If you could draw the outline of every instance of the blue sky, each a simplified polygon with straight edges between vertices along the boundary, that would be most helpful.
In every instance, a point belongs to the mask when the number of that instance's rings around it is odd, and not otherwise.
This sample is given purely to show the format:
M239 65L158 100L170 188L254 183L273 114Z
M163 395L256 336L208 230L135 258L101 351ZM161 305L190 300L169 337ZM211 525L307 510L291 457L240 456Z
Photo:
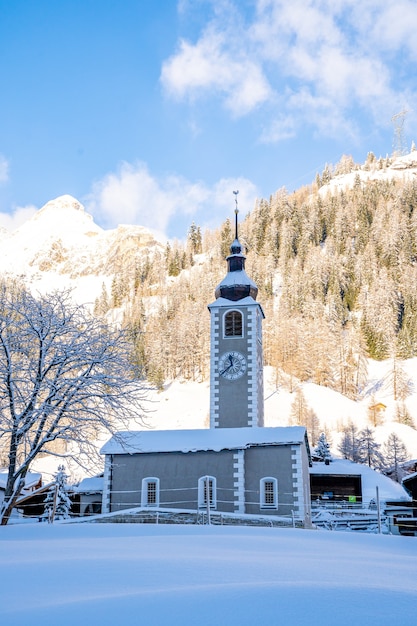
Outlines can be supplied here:
M234 189L239 189L239 207L245 213L252 210L256 197L267 197L283 186L290 191L313 181L316 174L346 153L362 164L369 150L382 157L393 151L394 133L393 115L406 108L404 136L408 146L415 140L417 75L417 3L413 0L137 0L0 0L0 225L12 230L52 198L65 194L76 196L102 227L112 228L121 223L140 224L171 237L183 238L193 220L202 227L218 225L234 211Z

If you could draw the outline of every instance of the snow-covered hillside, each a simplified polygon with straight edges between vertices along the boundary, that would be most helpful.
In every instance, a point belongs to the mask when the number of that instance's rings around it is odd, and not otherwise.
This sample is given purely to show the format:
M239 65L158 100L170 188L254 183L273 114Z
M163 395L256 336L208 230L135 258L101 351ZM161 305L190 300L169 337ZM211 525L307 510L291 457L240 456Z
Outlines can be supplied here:
M380 160L376 160L350 172L333 176L329 182L325 184L320 188L319 193L322 197L329 193L353 188L354 184L358 180L362 183L386 180L390 181L397 180L414 180L417 175L417 151L413 151L408 154L390 159Z
M340 437L340 430L352 420L360 429L370 426L368 416L368 408L371 401L384 403L386 408L381 416L381 424L375 428L375 439L383 445L391 432L395 432L406 445L410 458L417 458L417 430L399 423L395 421L395 403L392 392L385 383L391 366L390 361L377 362L370 359L368 373L369 384L361 399L356 402L331 389L311 383L303 384L301 388L309 406L317 414L321 428L332 436L332 453L337 456L337 447ZM173 381L160 392L152 391L149 396L151 400L149 408L148 423L151 428L161 429L182 428L203 428L209 425L209 382L202 383L181 381ZM285 426L289 424L291 408L295 395L283 387L276 388L273 367L264 367L265 393L265 426ZM411 394L405 401L410 413L414 417L417 428L417 358L404 363L410 382Z
M417 430L399 423L395 421L395 403L392 393L383 383L389 373L390 361L380 362L369 361L369 378L372 390L378 381L381 390L375 395L367 393L357 403L328 388L310 383L301 386L309 407L313 409L319 420L321 430L325 431L331 442L331 451L334 457L341 457L337 449L341 436L341 429L351 421L360 429L371 426L367 416L369 403L372 397L384 404L386 408L381 416L382 423L375 428L375 440L382 445L394 431L405 444L410 459L417 459ZM131 425L132 430L147 428L160 430L205 428L209 427L209 411L210 393L208 381L202 382L176 380L167 383L162 391L157 391L154 387L149 386L144 407L146 412L144 425L138 427L136 423ZM295 394L282 387L276 388L273 367L264 367L265 391L265 425L269 427L276 426L287 426L290 422L291 406L294 400ZM411 393L405 402L417 425L417 358L404 363L410 378ZM45 478L52 477L61 461L52 457L39 459L33 466L32 470L44 472ZM71 463L69 469L72 479L79 480L87 473ZM109 437L105 433L97 442L98 450ZM91 465L91 474L100 471L100 465Z

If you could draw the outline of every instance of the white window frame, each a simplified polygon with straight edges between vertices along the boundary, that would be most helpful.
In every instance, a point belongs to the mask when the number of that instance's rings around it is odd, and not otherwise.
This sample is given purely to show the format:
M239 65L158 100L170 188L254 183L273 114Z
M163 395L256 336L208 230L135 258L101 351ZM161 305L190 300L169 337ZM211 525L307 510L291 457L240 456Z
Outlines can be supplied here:
M142 479L141 504L142 507L151 508L158 508L160 499L159 495L160 489L160 482L159 478L155 477L147 477ZM155 502L149 503L148 497L149 495L148 487L150 483L155 483Z
M223 315L223 338L225 339L244 338L244 326L245 320L244 315L242 311L237 309L228 309ZM226 316L231 313L237 313L241 316L242 326L242 333L239 335L226 335Z
M209 507L211 509L217 509L217 482L215 477L206 475L199 478L198 483L198 507L207 509L206 492L206 484L208 479L211 483L209 486L209 490L211 490L211 495Z
M277 478L273 477L263 477L260 481L260 508L264 510L278 510L278 482ZM266 487L267 483L272 483L272 503L270 499L271 492L268 492L268 498L267 496Z

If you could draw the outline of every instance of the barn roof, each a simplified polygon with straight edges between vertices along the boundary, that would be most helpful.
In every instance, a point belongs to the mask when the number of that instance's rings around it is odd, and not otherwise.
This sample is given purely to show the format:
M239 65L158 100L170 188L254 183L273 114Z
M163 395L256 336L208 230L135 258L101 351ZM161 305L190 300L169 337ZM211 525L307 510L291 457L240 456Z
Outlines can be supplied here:
M258 427L203 429L183 430L145 431L127 431L116 433L101 449L101 454L126 454L168 452L180 452L215 451L241 449L255 446L270 445L301 444L306 441L306 428L299 426L292 427Z

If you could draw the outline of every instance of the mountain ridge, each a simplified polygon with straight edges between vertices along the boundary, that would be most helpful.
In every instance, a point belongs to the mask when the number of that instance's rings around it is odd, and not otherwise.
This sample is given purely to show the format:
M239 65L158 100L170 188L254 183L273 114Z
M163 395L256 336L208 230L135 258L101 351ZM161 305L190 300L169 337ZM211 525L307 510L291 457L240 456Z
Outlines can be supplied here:
M74 288L75 297L82 301L87 290L89 303L99 296L102 284L110 285L112 277L126 256L130 254L132 261L154 249L163 250L162 244L156 240L151 232L142 226L119 225L116 229L105 230L96 224L92 216L86 212L82 204L72 196L63 195L47 203L20 227L11 233L7 231L0 240L0 273L6 276L23 276L32 289L43 292L63 287ZM83 278L90 278L86 290L80 289L76 282Z

